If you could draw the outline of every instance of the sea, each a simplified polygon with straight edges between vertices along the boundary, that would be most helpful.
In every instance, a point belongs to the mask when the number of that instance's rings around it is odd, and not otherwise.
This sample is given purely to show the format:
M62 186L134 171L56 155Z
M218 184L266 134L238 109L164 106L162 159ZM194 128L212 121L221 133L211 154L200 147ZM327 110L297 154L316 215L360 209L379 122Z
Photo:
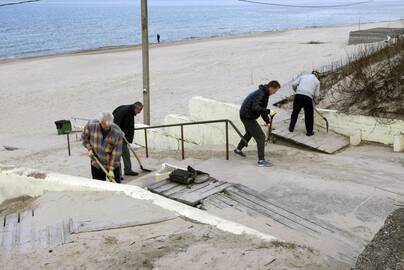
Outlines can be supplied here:
M403 19L404 28L404 0L395 1L327 0L320 1L310 0L297 1L271 0L255 0L247 2L236 0L148 0L149 24L149 38L151 43L155 43L158 32L162 42L167 42L191 39L275 31L300 28L317 27L397 20ZM127 1L111 0L70 0L46 0L31 2L20 0L0 0L0 59L28 57L70 52L114 46L136 45L141 43L141 35L140 0Z

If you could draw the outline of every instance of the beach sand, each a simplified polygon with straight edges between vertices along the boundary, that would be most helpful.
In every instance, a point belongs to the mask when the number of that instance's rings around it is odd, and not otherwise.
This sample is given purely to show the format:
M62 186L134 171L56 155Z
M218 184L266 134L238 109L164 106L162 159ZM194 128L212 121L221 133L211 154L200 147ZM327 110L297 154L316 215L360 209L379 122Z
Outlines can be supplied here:
M73 117L94 118L102 111L112 111L115 107L142 99L141 51L137 48L118 48L33 58L0 61L0 127L0 163L90 177L89 162L86 151L72 135L72 157L67 156L65 136L57 136L54 121ZM275 79L285 84L302 72L321 67L344 58L359 47L347 45L350 30L357 30L358 25L336 27L304 29L244 36L179 42L152 47L150 53L152 115L152 124L161 124L165 116L172 113L187 114L188 100L194 96L201 96L239 104L249 92L256 89L257 85ZM270 145L266 150L275 164L266 175L267 179L260 179L255 183L269 187L271 183L282 190L270 187L267 193L286 204L301 198L307 203L311 202L302 191L284 197L282 192L293 192L288 188L296 186L297 182L306 183L310 177L314 191L318 188L313 179L328 187L330 182L335 182L331 194L339 194L334 199L343 201L347 189L352 185L365 190L378 186L390 190L402 190L402 181L397 177L403 173L404 163L403 156L384 146L367 146L355 147L336 155L326 155L279 145ZM372 212L368 221L353 219L348 213L343 220L338 215L323 218L349 231L359 224L366 226L362 237L368 241L381 225L391 205L383 214ZM110 254L114 248L103 244L105 237L117 237L121 231L98 234L93 244L86 243L92 248L100 244L100 254ZM218 162L209 172L221 179L226 179L226 174L233 182L243 175L235 174L231 165L227 170ZM218 237L214 243L207 243L220 249L240 243L243 239L218 233ZM206 246L199 246L199 237L190 255L176 265L194 265L195 259ZM249 148L249 159L241 161L232 156L233 161L255 171L255 148ZM39 264L48 263L48 254L39 252L23 259L21 265L29 265L33 257ZM55 249L55 253L72 255L83 242L79 241L71 246L63 246ZM167 153L152 152L153 159L143 160L148 167L165 160ZM141 228L128 229L123 235L134 235L134 241L145 241L139 235L150 235ZM361 29L376 27L402 27L401 21L361 25ZM209 159L203 149L187 151L187 157L198 159ZM161 257L159 264L162 270L175 259L170 251L168 257ZM229 252L230 256L236 257L251 244L247 241L235 251ZM51 258L50 263L69 266L70 261ZM174 225L156 225L156 231L169 230L178 226ZM325 208L324 204L315 204L307 208L317 214L319 208ZM108 266L123 262L107 255ZM218 151L211 151L212 157L224 157L223 148ZM133 255L133 251L123 250L122 261ZM250 257L254 261L264 256L261 251ZM387 191L380 195L386 202L392 195ZM3 146L19 148L14 151L6 151ZM288 269L285 260L279 259L279 264ZM171 152L169 156L179 158L181 154ZM13 267L11 258L5 268ZM312 41L323 42L320 44L307 44ZM324 189L324 196L329 194L329 189ZM256 184L247 177L249 185ZM301 205L297 204L297 209L302 212ZM233 259L219 264L232 263ZM225 238L222 246L220 236ZM265 174L262 170L255 175ZM142 121L142 114L136 121ZM142 250L140 245L134 251ZM252 187L260 190L260 185ZM357 208L363 207L362 201ZM203 259L200 265L206 264Z
M302 72L321 67L331 62L340 60L357 47L347 45L350 30L357 30L358 25L324 28L315 28L249 35L238 37L216 38L181 42L152 47L150 51L151 93L151 114L152 124L161 124L166 115L172 113L187 114L188 99L198 95L223 101L240 103L246 95L260 84L275 79L282 83L286 83ZM119 105L132 103L137 100L142 100L142 83L141 50L137 48L119 48L114 49L5 61L0 62L0 115L0 145L8 145L35 150L42 150L66 143L55 135L56 131L54 121L74 117L94 118L102 111L111 111ZM402 21L361 25L361 29L376 27L401 27ZM306 44L311 41L325 42L322 44ZM143 121L142 114L136 121ZM0 157L4 157L4 152L0 152Z

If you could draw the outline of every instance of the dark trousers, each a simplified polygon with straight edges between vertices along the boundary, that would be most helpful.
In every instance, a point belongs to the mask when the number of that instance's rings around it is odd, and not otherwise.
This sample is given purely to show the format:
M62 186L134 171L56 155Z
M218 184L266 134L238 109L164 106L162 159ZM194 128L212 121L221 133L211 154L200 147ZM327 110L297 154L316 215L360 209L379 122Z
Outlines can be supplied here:
M312 133L313 131L313 119L314 115L313 100L309 97L304 95L298 94L294 97L293 110L291 117L291 121L290 124L289 129L293 131L295 127L298 117L299 114L302 108L304 108L305 118L305 124L307 133Z
M256 120L243 120L244 119L241 120L245 128L246 132L244 136L243 137L247 142L247 143L251 140L252 136L255 140L257 144L258 160L264 160L265 158L265 135L261 128ZM246 145L246 143L242 140L241 140L237 147L237 149L242 150Z
M98 180L106 181L106 175L101 168L97 168L91 165L91 168L92 178ZM120 168L116 168L114 171L114 174L115 180L117 183L121 183L121 175Z
M122 149L122 157L124 165L124 173L130 172L132 171L130 155L129 148L128 144L125 142L123 142Z

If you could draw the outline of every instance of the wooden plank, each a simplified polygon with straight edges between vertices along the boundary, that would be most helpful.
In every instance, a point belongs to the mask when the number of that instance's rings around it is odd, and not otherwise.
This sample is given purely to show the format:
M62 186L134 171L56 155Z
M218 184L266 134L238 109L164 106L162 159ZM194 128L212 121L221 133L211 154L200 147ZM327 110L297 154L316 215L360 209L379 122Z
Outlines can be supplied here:
M290 210L289 210L282 206L272 202L255 191L245 186L241 185L238 185L226 190L229 192L237 193L252 199L257 201L256 202L263 206L267 208L272 209L283 215L288 216L294 219L300 223L307 225L313 228L317 228L320 232L321 230L333 233L335 232L327 225L318 220L309 219Z
M167 180L163 180L152 184L148 186L149 189L153 189L154 190L162 186L168 184L166 183L171 183Z
M31 251L34 247L35 238L35 234L33 231L33 222L32 211L30 210L22 213L21 212L19 226L20 228L19 233L20 231L19 242L19 250L24 253Z
M202 200L216 193L222 192L225 189L231 186L233 184L227 183L221 183L218 185L214 184L206 187L202 189L198 190L198 192L186 193L182 195L184 196L178 197L178 200L191 205L195 205L199 203Z
M186 189L188 190L189 189L186 185L182 185L178 184L177 186L168 190L162 193L164 194L164 195L169 197L174 194L180 192L184 191Z
M318 130L314 136L306 136L304 122L300 121L299 120L297 124L293 133L290 133L288 129L289 124L289 120L285 120L276 123L275 129L273 131L274 135L301 145L327 153L333 153L336 151L349 145L347 138L341 135L335 133L331 131L327 134L323 129Z
M295 223L297 225L303 228L303 229L307 229L313 232L318 233L322 228L316 224L315 224L307 219L302 219L300 216L296 215L289 211L286 211L283 209L278 208L265 202L265 200L261 200L261 199L251 194L249 194L235 190L232 193L237 195L247 200L256 204L260 207L273 213L277 215L280 219L287 220L287 222Z
M3 227L2 240L2 248L5 250L9 251L15 247L16 246L17 236L17 231L18 215L19 214L16 213L8 215L5 218L5 226Z
M80 221L76 222L72 220L65 224L71 223L69 225L71 232L75 234L88 232L92 232L108 230L124 228L132 227L137 226L142 226L146 225L159 223L175 219L178 217L173 217L169 218L167 217L149 221L132 220L134 221L122 221L117 220L105 221Z
M151 191L158 193L164 193L166 191L179 185L178 183L169 182L169 180L166 184L159 187L155 189L151 189Z
M224 203L229 207L229 206L232 207L241 212L245 212L245 208L237 202L231 199L223 193L218 193L214 195L213 195L216 199Z
M184 194L197 191L204 188L212 183L211 181L207 181L209 182L200 183L202 184L197 184L186 186L187 188L177 192L173 194L172 195L173 198L177 198L183 196L183 194Z

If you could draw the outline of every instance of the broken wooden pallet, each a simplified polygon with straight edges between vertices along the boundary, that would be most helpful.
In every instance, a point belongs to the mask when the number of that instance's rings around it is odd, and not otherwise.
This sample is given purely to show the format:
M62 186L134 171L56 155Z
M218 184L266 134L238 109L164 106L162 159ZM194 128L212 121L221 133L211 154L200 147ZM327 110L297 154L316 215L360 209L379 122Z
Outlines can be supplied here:
M203 183L198 184L186 185L175 183L168 180L164 180L153 184L147 187L151 192L156 193L174 200L176 200L189 205L194 206L198 205L202 200L214 194L221 192L227 188L234 185L223 181L219 181L211 177L209 180Z
M290 120L288 119L280 122L277 122L275 128L271 133L275 136L292 142L324 153L331 154L348 146L349 145L349 141L347 137L338 134L332 131L327 132L322 129L315 130L315 136L306 136L306 131L304 125L304 121L299 119L293 133L288 130Z
M51 248L55 246L71 242L70 237L69 225L68 222L55 222L55 224L40 227L35 224L35 220L34 209L20 213L16 213L1 217L3 225L0 229L0 250L6 251L10 251L14 249L17 249L22 252L28 252L35 249L46 248Z

